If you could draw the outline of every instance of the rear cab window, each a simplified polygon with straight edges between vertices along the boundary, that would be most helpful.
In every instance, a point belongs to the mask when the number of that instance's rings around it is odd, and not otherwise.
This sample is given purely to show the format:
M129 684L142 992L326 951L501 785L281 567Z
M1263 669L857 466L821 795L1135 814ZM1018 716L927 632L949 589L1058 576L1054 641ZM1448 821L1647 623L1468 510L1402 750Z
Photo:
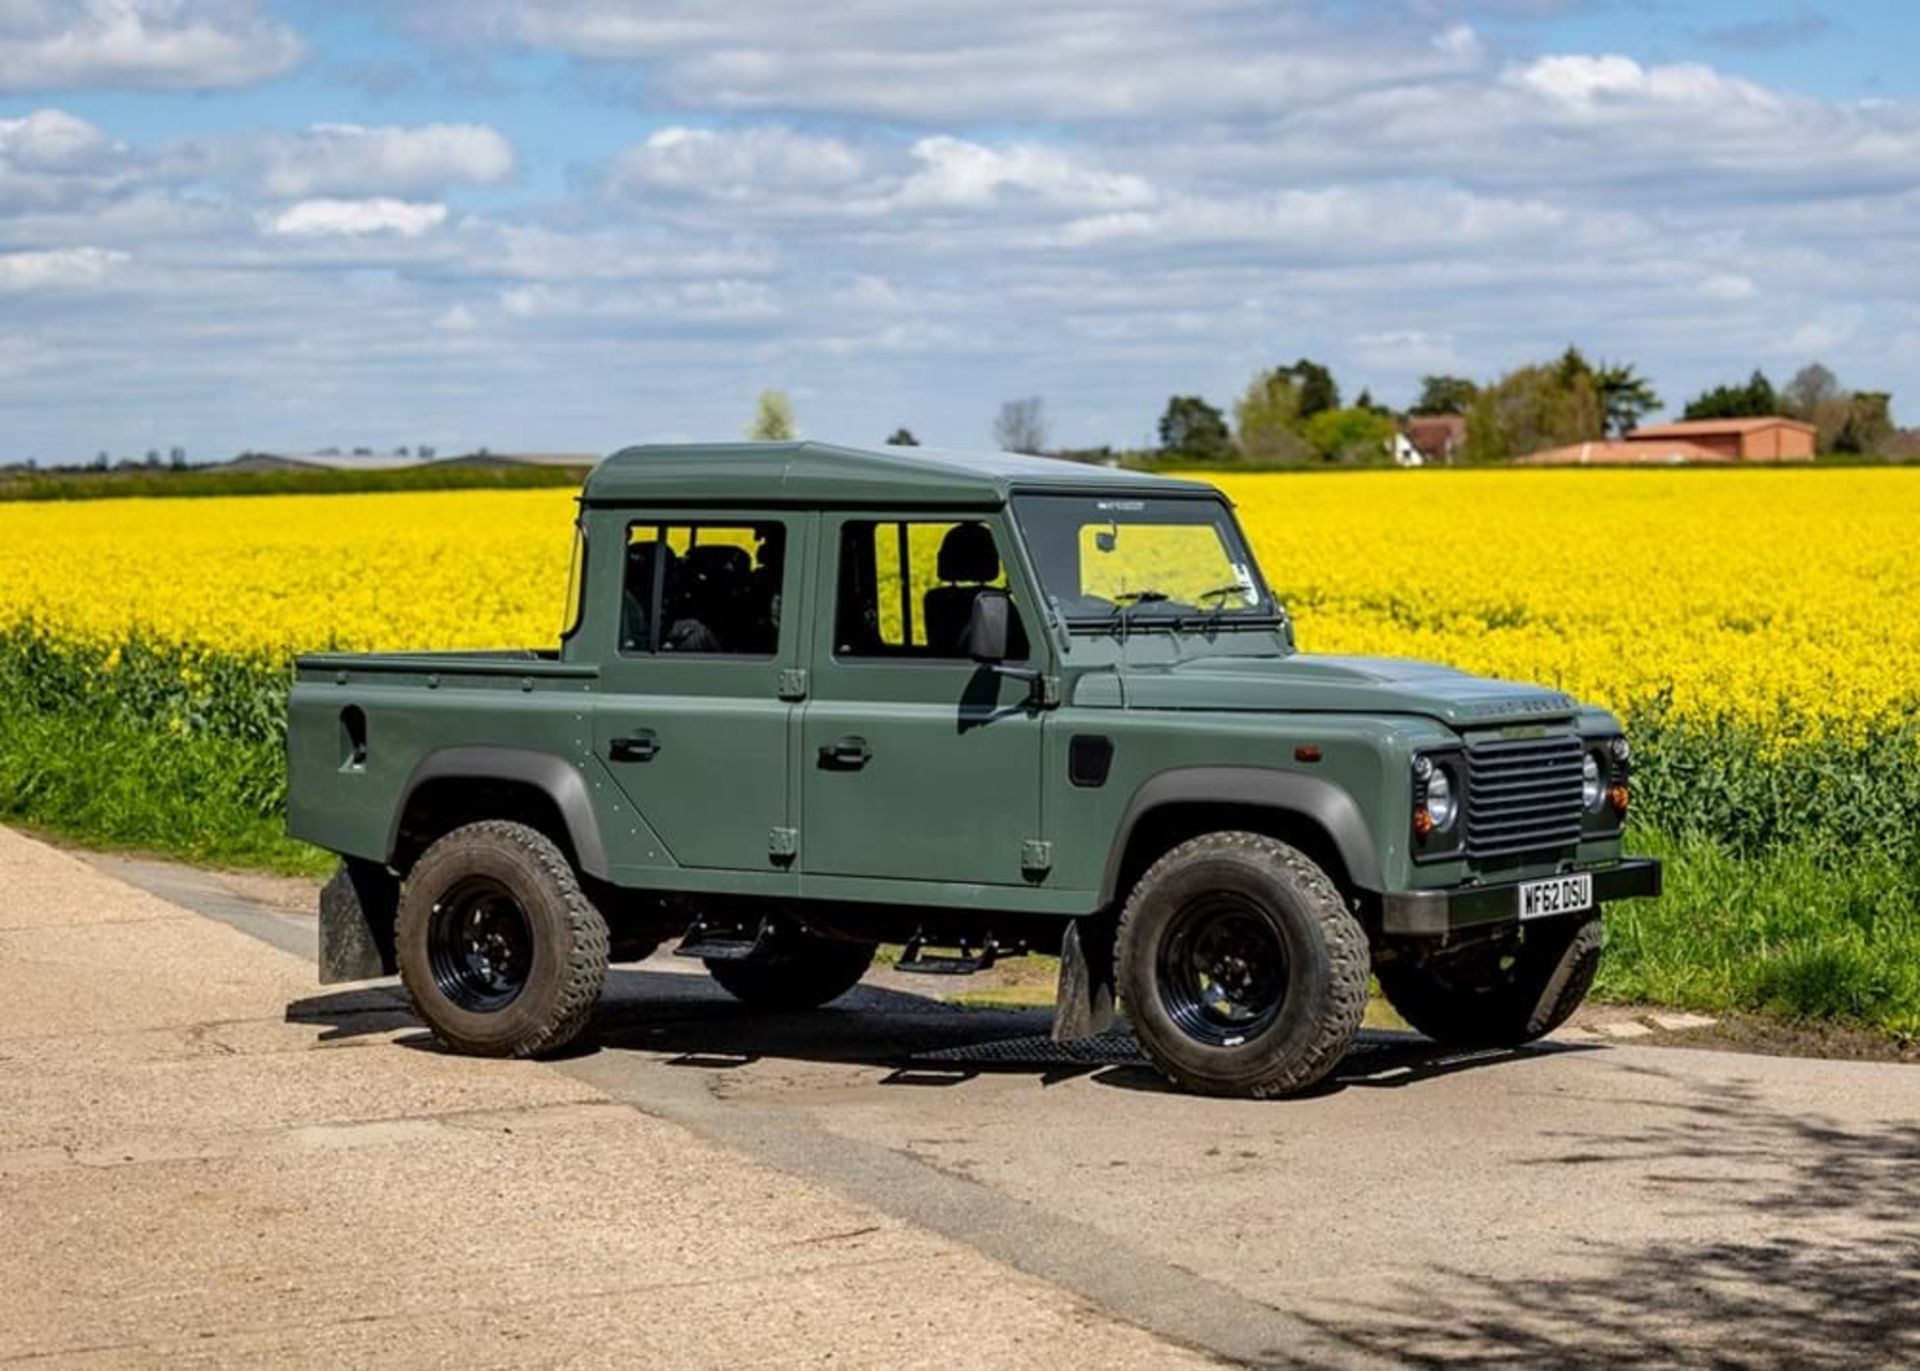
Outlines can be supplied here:
M618 644L622 655L667 654L771 658L778 652L787 531L779 520L640 522L629 524L625 546Z

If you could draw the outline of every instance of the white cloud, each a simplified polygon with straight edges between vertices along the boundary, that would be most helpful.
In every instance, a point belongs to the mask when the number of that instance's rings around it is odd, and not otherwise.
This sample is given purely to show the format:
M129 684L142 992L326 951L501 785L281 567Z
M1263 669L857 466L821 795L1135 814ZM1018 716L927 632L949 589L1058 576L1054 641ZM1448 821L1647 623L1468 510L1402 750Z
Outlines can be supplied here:
M131 172L125 148L111 140L97 126L57 109L42 109L18 118L0 120L0 214L78 204L125 182Z
M721 199L743 199L776 190L833 188L851 183L863 175L864 165L860 154L839 139L799 134L779 126L724 130L671 126L658 130L615 160L611 182L616 189L631 193L664 190Z
M449 214L445 204L419 203L379 197L354 200L324 198L302 201L266 217L263 224L271 233L295 237L355 236L392 233L404 238L415 238L442 224Z
M100 283L114 269L129 259L129 253L89 246L48 250L0 253L0 291L10 292L35 290L83 288Z
M96 156L111 149L114 145L97 126L58 109L48 108L35 111L21 118L0 119L0 158L17 166L43 168L69 166Z
M1590 112L1609 106L1619 111L1634 107L1705 108L1721 111L1737 105L1775 114L1786 103L1779 97L1752 82L1725 77L1706 65L1694 63L1647 67L1623 55L1573 55L1548 56L1506 74L1507 80L1568 107Z
M256 84L287 72L304 57L305 45L293 28L269 16L255 0L76 0L66 4L44 0L11 0L0 13L0 92L89 87L147 87L181 89L219 89Z
M1698 291L1708 299L1727 302L1737 302L1754 298L1758 292L1756 284L1750 277L1735 273L1716 273L1704 277L1698 284Z
M1297 5L1220 4L1217 0L1106 0L1096 6L1031 4L1030 0L928 0L908 7L869 0L764 0L750 14L705 0L656 0L645 5L609 0L411 0L426 29L453 47L469 47L477 40L559 52L598 63L646 63L664 98L684 107L733 110L834 111L912 120L1133 120L1284 111L1379 82L1384 70L1408 81L1467 68L1479 47L1457 26L1431 31L1412 25L1349 27Z
M1074 220L1053 236L1060 245L1081 248L1105 245L1263 244L1278 252L1302 251L1353 258L1421 250L1445 254L1485 244L1557 234L1569 227L1565 211L1545 201L1488 198L1457 191L1434 192L1419 185L1343 186L1240 195L1172 197L1159 209L1102 214Z
M750 16L689 0L420 0L460 50L401 52L445 123L384 127L362 99L327 86L361 122L306 127L319 86L288 85L262 127L259 101L234 102L218 133L166 139L171 99L98 121L14 106L0 122L0 245L12 346L0 337L0 455L83 455L165 423L203 452L265 442L610 445L642 432L736 433L761 385L790 387L810 431L873 439L904 423L929 442L978 443L1006 395L1044 393L1063 442L1147 442L1170 390L1227 403L1255 368L1306 354L1334 365L1344 390L1402 404L1427 370L1484 377L1578 341L1592 355L1634 361L1671 402L1764 365L1777 381L1817 354L1855 388L1890 388L1911 422L1904 371L1920 329L1911 246L1920 236L1920 102L1818 99L1640 52L1514 54L1511 27L1453 25L1482 0L1259 5L1239 0L1097 0L1098 8L1007 0L935 0L908 9L874 0L768 0ZM546 98L552 64L490 61L530 47L561 53L569 119L599 98L611 123L655 131L606 159L542 128L516 151L491 128L494 91ZM521 183L451 212L451 188L515 178ZM113 290L111 313L73 292Z
M455 184L491 184L505 179L515 168L514 152L506 138L490 126L473 124L435 124L413 127L370 127L348 124L317 125L296 136L273 141L267 148L263 185L270 195L289 197L417 192Z
M1148 205L1156 199L1152 187L1139 176L1090 169L1058 149L1023 143L997 148L947 135L919 139L910 150L921 166L900 188L893 202L905 208L983 208L996 204L1006 189L1029 194L1045 204L1083 209L1118 209Z

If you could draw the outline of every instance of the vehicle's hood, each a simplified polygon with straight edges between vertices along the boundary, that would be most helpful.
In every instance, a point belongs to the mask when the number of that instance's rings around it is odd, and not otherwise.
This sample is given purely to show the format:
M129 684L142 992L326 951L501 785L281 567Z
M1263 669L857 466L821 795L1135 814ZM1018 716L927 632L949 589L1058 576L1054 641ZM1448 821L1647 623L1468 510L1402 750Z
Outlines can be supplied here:
M1073 694L1075 705L1183 710L1279 711L1422 715L1458 728L1523 720L1534 721L1574 715L1578 705L1570 696L1547 688L1478 677L1447 667L1397 659L1296 654L1283 657L1205 657L1182 663L1090 673L1077 681Z

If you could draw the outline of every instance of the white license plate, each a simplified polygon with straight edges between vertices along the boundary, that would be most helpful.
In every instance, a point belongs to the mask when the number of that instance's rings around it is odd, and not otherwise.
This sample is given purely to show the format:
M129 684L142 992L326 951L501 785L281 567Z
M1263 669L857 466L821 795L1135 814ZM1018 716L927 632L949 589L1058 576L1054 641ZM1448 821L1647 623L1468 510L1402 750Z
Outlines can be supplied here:
M1519 919L1526 920L1585 910L1593 905L1591 874L1577 874L1519 885Z

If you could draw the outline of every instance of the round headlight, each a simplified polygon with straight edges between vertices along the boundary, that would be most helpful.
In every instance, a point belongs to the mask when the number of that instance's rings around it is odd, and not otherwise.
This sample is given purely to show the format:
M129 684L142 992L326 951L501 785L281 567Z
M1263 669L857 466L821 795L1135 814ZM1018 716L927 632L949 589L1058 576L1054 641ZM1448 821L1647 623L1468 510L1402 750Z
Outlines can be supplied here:
M1597 813L1604 802L1606 791L1598 758L1590 752L1584 759L1582 775L1582 798L1587 812Z
M1424 805L1436 831L1445 831L1451 826L1457 816L1458 806L1449 775L1445 768L1435 767L1427 778Z
M1624 764L1630 759L1630 749L1628 741L1624 736L1617 736L1611 740L1609 750L1613 761Z

